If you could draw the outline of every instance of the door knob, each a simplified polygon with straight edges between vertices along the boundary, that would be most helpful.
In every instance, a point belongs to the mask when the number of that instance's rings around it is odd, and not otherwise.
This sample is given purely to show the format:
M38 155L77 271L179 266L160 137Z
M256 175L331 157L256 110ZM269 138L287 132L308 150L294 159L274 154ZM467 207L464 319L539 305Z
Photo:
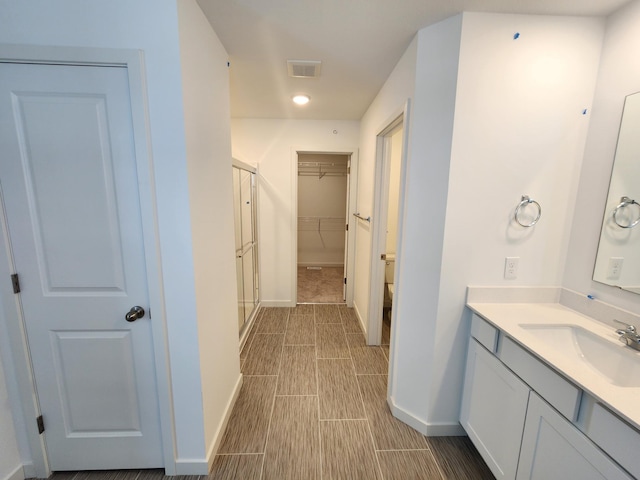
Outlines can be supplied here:
M133 322L138 319L144 317L145 313L145 311L142 307L138 306L135 306L131 308L131 309L125 316L126 321L131 322Z

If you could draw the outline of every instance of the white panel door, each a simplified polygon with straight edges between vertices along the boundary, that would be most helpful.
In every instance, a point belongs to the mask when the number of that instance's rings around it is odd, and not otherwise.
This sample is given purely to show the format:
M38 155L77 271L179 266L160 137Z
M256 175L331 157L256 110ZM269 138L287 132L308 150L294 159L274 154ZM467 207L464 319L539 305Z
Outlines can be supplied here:
M44 435L51 468L57 470L146 468L163 466L160 425L150 319L148 313L132 323L124 318L134 305L149 309L127 72L126 68L52 65L0 64L0 183L14 260L21 284L20 296L38 396L46 428Z

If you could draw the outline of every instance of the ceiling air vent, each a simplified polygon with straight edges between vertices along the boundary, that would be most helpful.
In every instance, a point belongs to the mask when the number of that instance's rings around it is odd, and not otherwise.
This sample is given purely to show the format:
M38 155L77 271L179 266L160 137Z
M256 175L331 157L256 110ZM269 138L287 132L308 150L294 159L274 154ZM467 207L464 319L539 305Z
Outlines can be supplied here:
M293 77L302 78L311 78L320 77L321 61L302 60L288 60L287 63L289 76Z

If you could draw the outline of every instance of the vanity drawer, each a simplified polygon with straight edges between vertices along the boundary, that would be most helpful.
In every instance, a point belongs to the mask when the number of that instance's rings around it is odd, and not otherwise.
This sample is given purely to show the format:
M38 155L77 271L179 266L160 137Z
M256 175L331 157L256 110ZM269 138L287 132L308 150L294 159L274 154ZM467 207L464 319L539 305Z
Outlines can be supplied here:
M497 343L499 332L498 330L475 313L472 315L471 326L471 336L491 352L495 354L497 350Z
M601 404L597 403L594 405L586 424L586 433L589 438L624 468L636 478L640 478L640 463L637 458L640 453L640 433Z
M536 358L508 337L503 336L498 354L499 358L517 375L565 417L572 422L576 419L582 391Z

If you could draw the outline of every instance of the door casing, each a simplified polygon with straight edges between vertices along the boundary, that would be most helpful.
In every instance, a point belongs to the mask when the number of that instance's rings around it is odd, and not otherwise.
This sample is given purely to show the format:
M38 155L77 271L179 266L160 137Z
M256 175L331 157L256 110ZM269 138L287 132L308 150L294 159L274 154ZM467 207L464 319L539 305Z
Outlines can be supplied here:
M394 277L394 303L398 304L401 297L399 275L402 265L402 238L404 214L404 200L406 180L407 158L409 131L409 99L403 108L390 118L377 136L376 141L376 165L374 185L373 211L369 284L369 295L367 341L367 345L380 345L381 341L385 267L381 257L386 241L388 198L390 163L388 143L391 135L399 126L403 126L400 180L400 196L398 204L397 244ZM393 333L397 328L396 312L398 308L392 308L392 319L391 323L392 335L390 350L390 372L393 372Z
M169 369L168 342L161 273L158 229L150 141L143 52L137 50L70 47L52 47L9 45L0 45L0 62L18 63L114 66L126 67L128 75L137 173L139 181L139 193L150 308L153 312L152 336L160 416L165 473L169 475L176 474L175 449L175 427L173 423L173 409L171 401L171 382ZM9 276L16 272L11 254L11 247L5 219L2 219L0 241L0 293L3 309L0 313L0 351L9 353L3 355L3 363L14 366L16 382L7 381L8 394L12 405L19 405L21 412L14 411L24 426L34 465L25 465L26 477L47 478L51 473L48 462L46 449L35 420L40 414L19 297L14 295Z
M297 265L298 225L298 154L328 154L349 156L350 162L348 180L347 216L346 220L348 227L348 236L345 248L348 262L345 268L347 275L347 282L345 292L345 302L348 307L353 307L355 257L354 253L355 245L355 224L353 214L356 210L358 163L358 148L353 148L342 150L337 150L318 148L293 147L291 151L292 179L292 193L291 240L292 244L291 275L291 299L289 307L295 307L297 303Z

